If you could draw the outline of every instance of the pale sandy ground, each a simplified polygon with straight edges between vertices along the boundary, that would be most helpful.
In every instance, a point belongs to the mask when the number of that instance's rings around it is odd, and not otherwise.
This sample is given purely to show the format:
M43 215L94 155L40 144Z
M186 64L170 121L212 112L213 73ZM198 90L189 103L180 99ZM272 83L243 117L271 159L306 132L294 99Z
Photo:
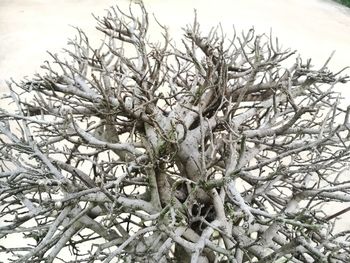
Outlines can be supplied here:
M299 50L300 54L305 58L312 57L315 65L321 65L332 51L337 50L331 65L335 72L350 63L350 10L333 2L325 0L210 0L144 0L149 12L155 13L160 22L170 27L171 32L177 36L181 34L181 27L192 21L194 7L198 10L199 21L203 24L204 29L221 22L227 33L231 31L233 23L238 30L254 27L259 31L269 33L271 27L274 35L279 37L284 46ZM39 70L40 65L48 56L45 51L48 50L58 52L64 47L68 37L74 37L74 30L68 25L75 25L84 29L92 38L96 37L93 20L91 14L103 15L105 8L117 3L123 4L127 1L121 0L0 0L0 92L6 91L4 80L11 77L18 79L26 75L30 76ZM350 84L339 87L349 103L350 101ZM345 229L350 229L350 222L344 219L338 225L338 230ZM333 208L333 213L340 208Z

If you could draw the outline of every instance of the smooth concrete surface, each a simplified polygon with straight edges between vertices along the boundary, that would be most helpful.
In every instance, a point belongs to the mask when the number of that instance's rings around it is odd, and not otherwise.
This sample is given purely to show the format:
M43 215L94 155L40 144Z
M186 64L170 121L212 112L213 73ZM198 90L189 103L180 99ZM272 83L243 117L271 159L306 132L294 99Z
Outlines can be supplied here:
M269 33L271 28L274 36L278 36L283 45L299 51L304 58L312 57L316 65L321 65L332 51L337 50L331 64L335 70L350 64L350 9L341 6L330 1L312 0L263 0L167 0L144 0L150 13L154 13L161 23L169 26L172 33L177 37L181 35L181 28L192 21L194 9L197 9L199 20L202 24L203 31L221 22L229 36L233 24L238 31L248 29L253 26L260 33ZM49 58L45 50L57 52L66 45L67 37L74 37L74 29L68 25L78 26L87 32L92 40L97 32L94 28L95 22L91 14L93 12L100 16L104 14L104 9L116 4L126 5L127 0L0 0L0 92L5 90L4 80L11 78L18 79L26 75L30 76L37 71L44 60ZM344 93L348 93L350 98L350 92L347 88Z

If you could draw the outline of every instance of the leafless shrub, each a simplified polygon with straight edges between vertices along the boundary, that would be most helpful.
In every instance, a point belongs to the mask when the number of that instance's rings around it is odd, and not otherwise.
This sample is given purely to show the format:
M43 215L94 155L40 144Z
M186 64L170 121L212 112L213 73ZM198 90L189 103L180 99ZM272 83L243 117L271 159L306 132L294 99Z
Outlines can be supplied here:
M350 262L349 232L333 233L334 219L348 210L326 216L321 207L328 202L339 203L350 201L350 183L346 169L349 162L349 109L340 108L340 96L332 90L335 84L346 82L347 78L328 70L327 63L318 70L313 69L310 60L304 62L289 50L282 50L277 41L266 35L255 35L254 30L227 38L219 27L203 37L197 19L185 29L182 44L177 46L171 41L166 27L159 25L164 38L156 43L148 39L149 17L143 4L132 5L127 14L117 8L111 8L105 17L97 18L98 28L106 37L98 49L91 47L88 38L80 29L76 39L70 42L69 60L60 59L57 55L51 54L53 61L44 65L45 73L20 83L10 82L11 97L17 111L0 110L0 158L1 238L12 235L27 238L28 246L1 245L2 258L18 262L52 262L56 259L65 262L344 262ZM66 256L68 247L72 258Z

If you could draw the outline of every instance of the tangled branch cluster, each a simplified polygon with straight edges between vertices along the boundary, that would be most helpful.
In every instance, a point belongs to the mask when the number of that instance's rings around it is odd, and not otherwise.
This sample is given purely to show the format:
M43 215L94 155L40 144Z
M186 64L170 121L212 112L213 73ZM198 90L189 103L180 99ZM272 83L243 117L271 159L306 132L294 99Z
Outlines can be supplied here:
M69 61L50 53L53 61L43 66L45 73L20 83L9 83L14 111L0 109L0 187L1 213L0 239L5 240L7 236L16 235L26 240L23 246L0 245L0 254L11 261L22 262L147 262L350 262L349 232L333 233L334 219L345 211L329 216L322 209L324 204L350 202L350 182L346 171L349 161L349 109L340 108L340 96L332 90L335 84L346 82L347 78L328 70L327 63L318 70L313 69L310 60L304 62L289 50L284 50L271 37L255 34L254 29L228 39L219 26L203 37L197 20L185 29L182 43L179 48L171 41L166 27L159 25L164 37L158 42L151 42L148 35L149 17L141 2L125 13L117 7L110 9L105 17L97 18L98 28L106 38L98 49L92 47L87 36L80 30L76 39L69 42L71 49L66 49Z

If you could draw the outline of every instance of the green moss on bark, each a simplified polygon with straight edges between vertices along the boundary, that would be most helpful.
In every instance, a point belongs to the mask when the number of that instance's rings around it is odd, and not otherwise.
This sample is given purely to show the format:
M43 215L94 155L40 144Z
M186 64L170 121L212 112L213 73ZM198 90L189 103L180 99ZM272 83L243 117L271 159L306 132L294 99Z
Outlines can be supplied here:
M338 0L336 1L348 7L350 7L350 0Z

